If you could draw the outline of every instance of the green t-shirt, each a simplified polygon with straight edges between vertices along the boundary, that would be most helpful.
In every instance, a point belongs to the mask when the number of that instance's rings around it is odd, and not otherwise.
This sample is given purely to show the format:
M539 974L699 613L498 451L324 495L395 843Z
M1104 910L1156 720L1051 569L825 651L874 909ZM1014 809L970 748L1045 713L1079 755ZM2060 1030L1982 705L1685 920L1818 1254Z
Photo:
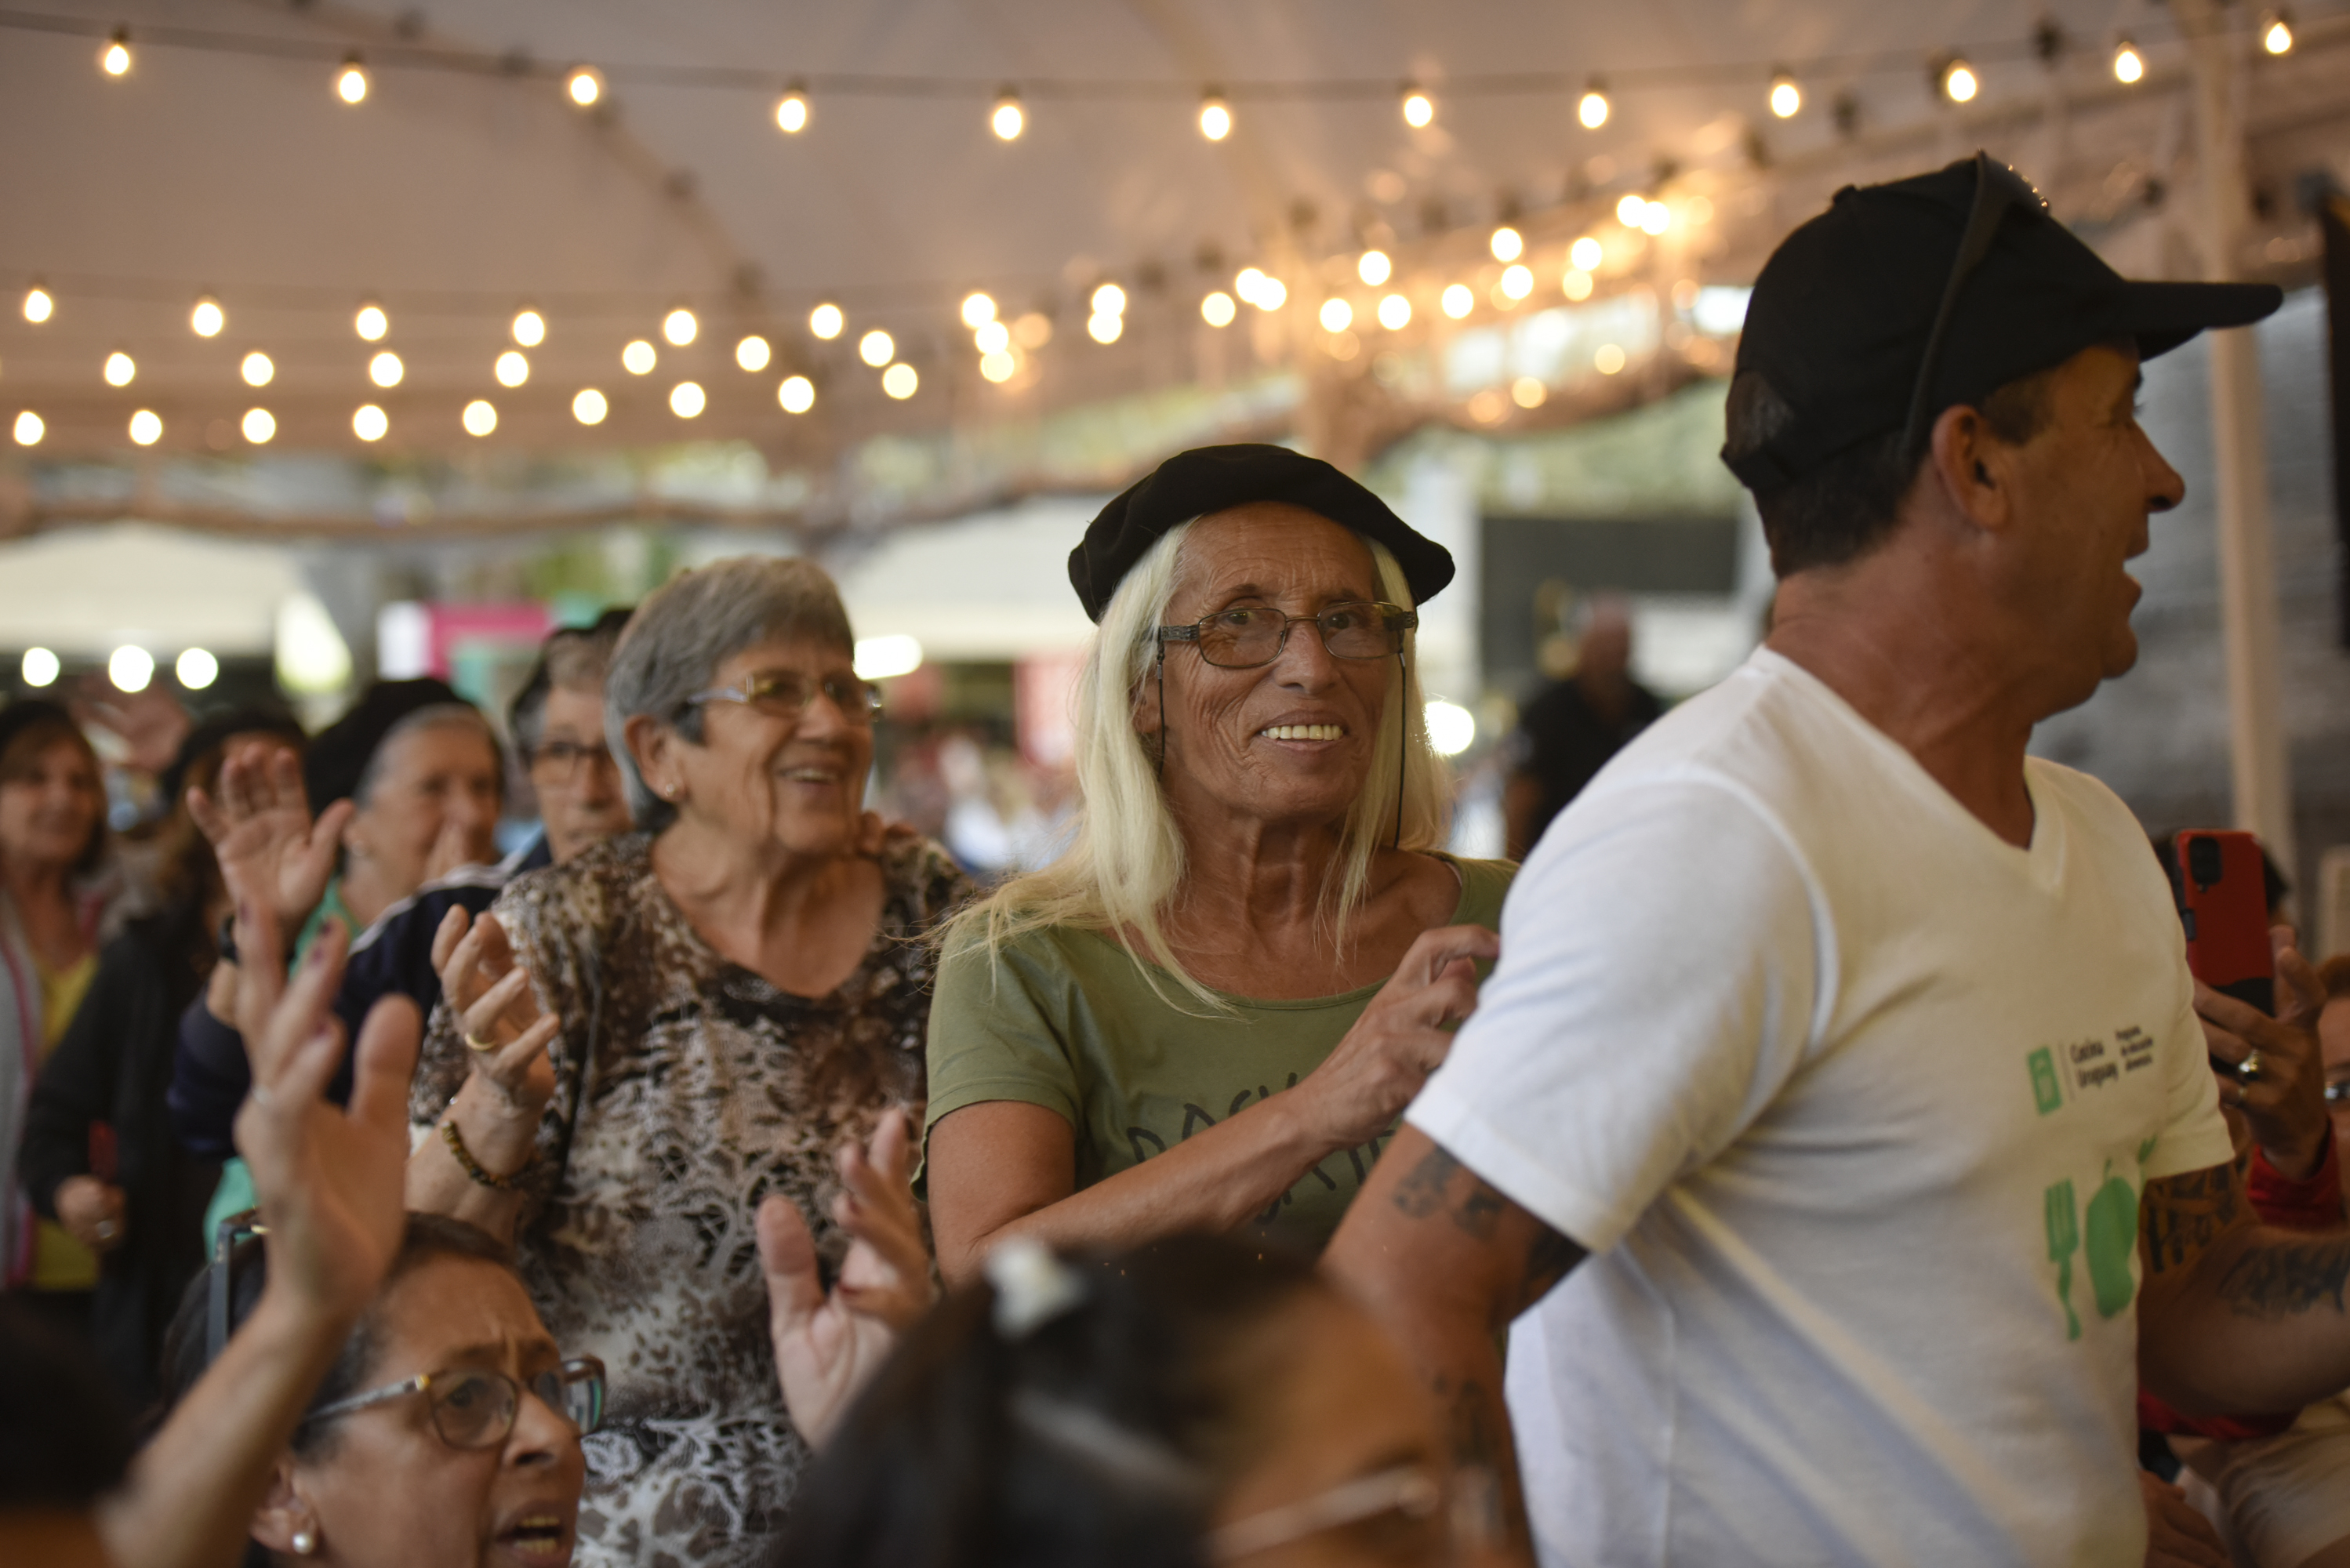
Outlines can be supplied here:
M1380 988L1378 984L1325 998L1273 1001L1225 995L1231 1012L1211 1016L1164 971L1155 971L1166 996L1154 992L1133 957L1109 937L1091 930L1056 928L1027 933L1006 945L992 979L984 947L967 941L945 956L938 972L928 1037L928 1126L969 1105L1004 1099L1037 1105L1059 1113L1076 1128L1076 1184L1082 1190L1298 1082L1327 1058ZM1324 1158L1257 1219L1260 1229L1287 1243L1318 1251L1334 1231L1383 1145L1376 1140ZM1461 877L1461 894L1449 923L1496 928L1514 864L1445 857Z

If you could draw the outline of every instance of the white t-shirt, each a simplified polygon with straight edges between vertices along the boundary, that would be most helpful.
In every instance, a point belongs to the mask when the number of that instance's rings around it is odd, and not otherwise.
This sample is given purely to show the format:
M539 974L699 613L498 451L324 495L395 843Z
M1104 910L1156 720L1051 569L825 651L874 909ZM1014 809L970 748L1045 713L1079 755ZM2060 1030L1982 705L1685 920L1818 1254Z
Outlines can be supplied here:
M2221 1164L2231 1155L2192 1005L2180 929L2147 838L2123 805L2091 778L2038 759L2026 763L2036 825L2029 851L2005 844L1814 677L1767 650L1637 739L1547 831L1506 899L1498 970L1408 1119L1502 1191L1595 1254L1513 1329L1506 1384L1532 1519L1545 1564L2138 1564L2145 1533L2135 1467L2137 1194L2146 1180Z

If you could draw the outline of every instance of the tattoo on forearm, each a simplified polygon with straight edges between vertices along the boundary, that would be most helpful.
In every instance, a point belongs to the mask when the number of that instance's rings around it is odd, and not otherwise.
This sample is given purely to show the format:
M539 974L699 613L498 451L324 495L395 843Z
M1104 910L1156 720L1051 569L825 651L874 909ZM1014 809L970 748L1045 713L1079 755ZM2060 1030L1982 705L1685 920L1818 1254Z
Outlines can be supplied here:
M1470 1171L1468 1190L1455 1201L1447 1201L1457 1177L1465 1171L1459 1161L1440 1147L1432 1147L1401 1181L1393 1198L1394 1207L1411 1219L1424 1219L1441 1210L1463 1232L1480 1241L1492 1240L1505 1205L1501 1194Z
M2238 1315L2271 1319L2298 1314L2330 1302L2337 1313L2345 1312L2345 1281L2350 1279L2350 1239L2337 1237L2328 1241L2293 1241L2265 1240L2253 1245L2233 1262L2220 1282L2220 1293Z
M2151 1273L2163 1274L2194 1262L2240 1215L2241 1200L2233 1166L2225 1165L2147 1182L2143 1191L2141 1226Z
M1449 1394L1454 1472L1460 1487L1458 1503L1468 1516L1461 1521L1471 1536L1489 1547L1506 1545L1516 1534L1512 1522L1523 1512L1509 1482L1516 1473L1508 1437L1507 1416L1499 1397L1474 1378L1465 1379L1455 1387L1440 1375L1435 1384L1440 1399Z

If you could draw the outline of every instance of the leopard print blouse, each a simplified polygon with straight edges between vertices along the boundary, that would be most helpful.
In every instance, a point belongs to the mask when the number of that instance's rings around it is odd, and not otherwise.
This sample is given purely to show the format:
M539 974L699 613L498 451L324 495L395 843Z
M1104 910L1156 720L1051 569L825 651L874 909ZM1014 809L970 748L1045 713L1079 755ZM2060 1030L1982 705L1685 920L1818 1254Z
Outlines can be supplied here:
M628 835L511 884L494 906L546 1007L565 1021L552 1049L558 1085L540 1128L537 1174L517 1228L517 1261L524 1281L563 1353L599 1356L609 1381L605 1427L587 1440L588 1469L575 1563L585 1568L619 1564L748 1566L766 1560L808 1451L785 1413L776 1385L753 1216L767 1193L787 1193L801 1208L828 1268L847 1250L828 1212L838 1186L831 1158L842 1142L867 1138L883 1108L904 1104L920 1124L933 960L926 936L973 888L936 843L893 831L880 853L888 891L879 932L860 968L833 994L815 1001L786 993L716 953L691 927L652 874L649 835ZM410 1109L418 1137L431 1129L467 1075L469 1053L445 1001L432 1017Z

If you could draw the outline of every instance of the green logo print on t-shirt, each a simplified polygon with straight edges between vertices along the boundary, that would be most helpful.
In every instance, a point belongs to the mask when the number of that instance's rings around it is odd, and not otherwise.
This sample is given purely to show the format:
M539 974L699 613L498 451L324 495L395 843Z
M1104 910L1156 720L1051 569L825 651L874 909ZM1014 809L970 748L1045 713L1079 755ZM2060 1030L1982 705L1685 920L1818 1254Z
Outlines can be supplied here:
M2048 1187L2043 1193L2043 1220L2050 1262L2057 1266L2057 1293L2067 1315L2068 1341L2081 1337L2082 1325L2070 1298L2073 1253L2082 1251L2085 1256L2094 1300L2101 1318L2111 1319L2129 1306L2136 1290L2129 1265L2137 1244L2137 1194L2126 1179L2113 1173L2111 1161L2106 1162L2104 1180L2089 1202L2085 1219L2078 1214L2074 1183L2068 1179Z

